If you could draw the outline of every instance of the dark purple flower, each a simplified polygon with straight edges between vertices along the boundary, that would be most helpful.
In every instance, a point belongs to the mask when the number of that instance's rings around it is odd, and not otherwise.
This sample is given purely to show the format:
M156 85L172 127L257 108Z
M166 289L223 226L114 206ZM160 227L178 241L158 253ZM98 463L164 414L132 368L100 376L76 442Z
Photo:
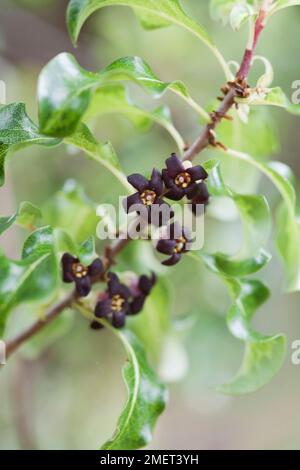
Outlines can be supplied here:
M138 283L134 290L133 295L133 299L130 305L130 314L135 314L139 313L142 309L144 305L145 301L147 297L150 293L157 280L155 273L152 273L151 277L148 277L145 275L140 276Z
M118 276L114 273L108 273L108 288L103 298L96 304L95 311L95 316L98 318L111 319L112 325L116 328L122 328L125 324L126 314L129 314L130 310L130 305L129 300L131 293L128 287L120 282Z
M206 206L208 204L210 195L209 194L207 187L205 183L202 183L198 185L198 186L196 194L194 196L191 201L192 206L192 210L195 215L197 215L197 206L202 205Z
M77 293L80 297L84 297L88 295L91 291L92 283L95 279L103 274L104 270L102 262L99 258L95 260L88 266L83 265L78 258L74 257L70 253L65 253L62 257L61 261L62 265L63 275L63 281L67 283L75 282L76 289Z
M168 238L160 239L157 244L156 249L161 253L166 254L171 256L168 259L162 262L163 265L169 266L174 265L180 261L182 254L188 252L188 244L192 242L189 234L186 228L182 227L177 223L172 223L168 228Z
M166 161L166 169L162 170L162 175L165 185L169 189L165 196L172 200L179 200L186 196L191 200L197 190L197 185L207 178L208 174L202 166L199 165L192 167L186 169L183 163L174 152Z
M126 199L127 203L126 208L128 213L132 206L138 204L142 204L148 207L152 206L154 204L160 204L163 202L161 198L163 191L163 183L161 173L157 169L153 169L151 179L147 180L143 175L137 174L133 174L128 177L128 182L138 191Z
M169 206L162 198L164 190L164 186L161 174L157 169L153 169L150 180L148 180L143 176L139 174L135 174L131 175L127 178L129 183L138 191L125 199L125 209L127 213L131 212L131 208L134 206L138 206L145 207L147 210L147 219L148 223L154 223L159 226L169 221L170 217L174 216L173 210L172 212ZM135 207L135 211L139 209ZM140 215L143 215L142 211Z

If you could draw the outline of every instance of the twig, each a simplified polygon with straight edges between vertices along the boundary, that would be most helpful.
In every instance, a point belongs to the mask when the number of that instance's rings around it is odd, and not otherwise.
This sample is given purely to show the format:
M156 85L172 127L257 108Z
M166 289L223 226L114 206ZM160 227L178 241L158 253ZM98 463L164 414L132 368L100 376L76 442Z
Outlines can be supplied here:
M217 126L228 113L235 103L235 98L247 88L247 79L251 66L254 51L261 33L264 29L268 8L270 4L270 0L265 0L261 8L254 27L254 32L251 44L248 44L243 57L241 64L234 81L228 83L228 89L222 102L218 110L214 113L211 122L207 124L200 135L192 145L188 148L184 154L183 160L193 160L193 158L210 145L216 146L221 144L215 141L215 136L214 131Z
M223 147L221 143L215 141L215 137L214 130L222 120L227 117L228 112L235 103L235 98L241 95L246 88L246 80L250 69L254 51L260 35L264 28L268 9L271 0L264 0L255 24L252 45L248 45L245 51L239 70L236 75L235 81L228 83L228 88L225 93L225 96L219 108L211 115L212 121L206 125L201 134L191 146L185 151L183 160L191 160L204 149L210 145ZM14 339L7 343L6 352L7 358L11 356L22 344L40 331L58 316L62 312L69 307L78 299L75 291L74 291L53 307L49 309L44 318L39 320L26 330ZM106 248L104 258L106 270L113 264L115 256L120 253L129 242L130 238L116 240L111 246Z

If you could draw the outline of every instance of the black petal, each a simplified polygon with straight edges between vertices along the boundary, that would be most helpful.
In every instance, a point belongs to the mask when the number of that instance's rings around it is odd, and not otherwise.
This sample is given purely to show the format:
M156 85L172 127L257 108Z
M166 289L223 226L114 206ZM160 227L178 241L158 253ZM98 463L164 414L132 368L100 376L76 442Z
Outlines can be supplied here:
M139 192L137 192L133 194L124 199L124 208L127 213L129 213L131 207L138 204L142 204Z
M149 182L143 175L137 174L133 174L129 176L128 177L127 179L130 184L141 193L142 192L146 189L148 188Z
M183 165L181 160L179 159L175 153L173 153L170 158L169 157L166 161L167 170L170 177L175 178L180 172L185 171L185 169Z
M168 266L174 265L178 263L179 262L181 258L181 254L179 253L174 253L171 257L166 260L162 262L163 265Z
M156 281L156 276L153 272L152 275L150 278L145 275L142 275L139 280L138 286L139 290L143 292L146 295L148 295Z
M169 254L169 255L173 253L174 249L176 246L176 242L175 240L167 239L162 239L160 240L159 240L156 246L157 251L164 254Z
M171 200L177 201L181 200L184 196L184 190L180 188L176 187L178 188L170 189L165 195L165 197Z
M138 296L131 302L130 307L130 314L134 315L140 312L142 309L144 305L146 299L146 295L141 295L139 296Z
M207 187L205 183L201 183L197 185L197 192L195 196L193 198L192 203L197 204L207 204L207 203L209 199L209 193Z
M80 278L75 278L75 279L76 290L80 297L85 297L90 293L91 289L91 280L89 276L87 274L87 276Z
M112 321L112 325L116 328L120 328L124 327L126 319L126 316L124 311L119 311L121 312L113 312Z
M120 296L126 300L130 297L131 293L130 289L125 285L120 283L118 290L118 292L117 292Z
M207 178L208 177L208 173L206 171L201 165L196 165L198 166L191 167L187 169L186 170L187 174L188 172L192 178L193 183L194 182L199 180L203 180Z
M163 190L163 182L161 173L156 169L154 168L152 172L151 178L150 180L149 189L153 190L156 194L158 196L162 194Z
M109 314L111 311L111 300L109 299L105 299L100 301L96 304L95 311L95 316L99 318L106 318Z
M102 261L98 258L99 259L94 260L88 268L88 274L93 278L100 276L103 272L104 270Z
M192 183L186 188L185 192L188 199L192 199L197 193L198 189L198 184L196 183Z
M74 275L72 271L72 267L74 263L79 262L78 258L73 257L70 253L65 253L62 257L61 261L62 265L63 275L63 281L69 283L74 281Z
M120 284L118 276L114 273L110 272L109 274L108 272L108 289L111 296L118 294L118 289Z

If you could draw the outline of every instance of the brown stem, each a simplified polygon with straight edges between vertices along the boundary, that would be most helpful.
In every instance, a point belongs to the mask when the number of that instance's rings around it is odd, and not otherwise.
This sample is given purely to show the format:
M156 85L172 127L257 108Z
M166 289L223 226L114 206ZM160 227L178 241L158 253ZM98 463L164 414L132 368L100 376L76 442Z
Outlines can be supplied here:
M72 305L78 298L76 291L72 291L58 303L49 309L44 316L45 317L38 320L26 330L16 337L6 343L6 358L8 358L25 342L40 331L56 318L61 313L67 308L72 306ZM117 254L124 249L131 239L128 238L126 239L117 239L112 245L106 249L106 253L104 259L106 272L114 263L114 259Z
M184 154L183 160L192 160L202 151L211 144L213 145L220 144L215 142L214 130L231 109L235 103L235 99L239 92L239 87L246 87L246 82L251 66L254 51L261 33L263 31L265 24L267 11L270 0L265 0L255 23L252 46L246 49L239 69L236 75L235 81L228 84L229 89L217 111L213 113L213 116L211 122L207 124L200 135L192 145L188 148Z
M235 103L235 98L243 85L246 84L246 80L251 67L253 53L260 35L265 25L266 15L270 0L265 0L256 21L252 47L245 51L240 67L234 82L229 83L229 88L217 111L213 113L211 122L206 125L201 134L189 148L184 152L183 160L191 160L204 149L210 145L222 145L215 141L214 131L215 129ZM46 326L59 315L62 311L71 306L76 299L76 292L74 291L53 307L49 309L44 318L39 320L26 330L14 339L7 343L6 352L7 358L17 350L24 342L32 337ZM130 238L119 239L110 246L106 248L104 259L106 271L113 265L115 256L122 251L125 246L129 243Z

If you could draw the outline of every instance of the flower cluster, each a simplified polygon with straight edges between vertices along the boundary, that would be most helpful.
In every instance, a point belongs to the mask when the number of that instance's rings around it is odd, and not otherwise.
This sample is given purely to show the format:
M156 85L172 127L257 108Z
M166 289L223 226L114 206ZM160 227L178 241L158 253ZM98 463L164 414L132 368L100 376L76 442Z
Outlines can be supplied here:
M197 215L197 207L200 205L207 205L209 200L209 194L205 181L208 175L205 169L200 165L192 166L191 162L182 162L174 152L166 161L166 167L160 173L157 169L153 169L150 180L139 174L133 174L128 177L128 182L138 191L125 199L125 210L129 213L133 211L138 212L141 206L146 208L148 223L153 223L153 208L160 208L164 205L171 210L164 212L168 214L168 220L163 222L161 218L157 219L159 226L164 225L170 221L174 216L174 212L170 209L169 204L165 202L164 198L174 201L179 201L186 197L190 202L193 213ZM189 250L187 247L190 240L187 230L183 226L179 231L177 225L173 223L169 226L169 234L168 238L160 239L157 245L157 250L161 253L169 255L169 258L162 263L168 266L176 264L181 258L182 254Z
M121 282L115 273L108 273L108 280L106 292L102 294L100 299L97 303L95 309L95 316L98 318L106 319L110 320L113 326L117 328L125 326L126 316L130 315L134 315L138 313L142 310L146 298L150 293L157 279L153 273L151 279L144 275L139 278L137 285L130 288Z
M94 283L103 279L107 282L107 289L98 296L98 300L96 304L94 313L96 318L109 320L115 328L122 328L125 324L126 316L130 315L134 315L141 312L147 297L150 293L156 281L156 277L153 272L150 278L145 275L140 276L132 285L128 286L120 282L118 276L114 273L110 272L106 274L102 262L99 257L88 266L83 265L79 259L66 252L61 259L63 281L67 283L74 282L77 296L80 297L86 297L90 292ZM104 327L99 321L95 320L91 324L92 329L100 329Z

